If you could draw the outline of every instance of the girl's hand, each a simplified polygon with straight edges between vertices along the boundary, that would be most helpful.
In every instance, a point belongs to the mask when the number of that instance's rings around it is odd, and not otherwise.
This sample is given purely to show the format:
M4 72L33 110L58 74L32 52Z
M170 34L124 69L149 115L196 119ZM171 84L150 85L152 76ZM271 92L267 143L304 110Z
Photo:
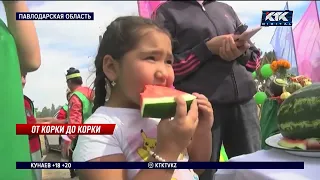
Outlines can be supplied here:
M193 93L193 95L197 97L197 103L199 111L199 119L198 128L208 128L211 130L214 121L213 110L211 103L208 100L204 95L197 93Z
M177 104L175 116L173 120L165 119L161 120L157 128L157 142L156 153L159 153L160 156L164 156L168 155L168 157L162 157L165 158L172 158L170 159L165 159L168 161L177 159L179 154L185 150L190 143L193 135L198 124L198 111L197 100L194 100L191 105L189 111L187 111L187 107L186 103L182 97L178 97L175 99Z

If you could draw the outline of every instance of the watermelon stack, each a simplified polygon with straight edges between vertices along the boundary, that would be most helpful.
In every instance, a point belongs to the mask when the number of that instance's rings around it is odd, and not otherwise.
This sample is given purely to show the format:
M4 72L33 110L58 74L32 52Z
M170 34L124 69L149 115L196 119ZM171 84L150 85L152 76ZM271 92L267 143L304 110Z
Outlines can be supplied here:
M305 144L306 149L314 148L316 149L320 149L320 83L316 83L309 86L300 89L289 96L281 105L278 112L278 124L280 132L285 139L281 142L282 146L292 147L294 142L300 145L298 147L305 147L300 144ZM312 141L312 147L308 147L308 143L310 144Z

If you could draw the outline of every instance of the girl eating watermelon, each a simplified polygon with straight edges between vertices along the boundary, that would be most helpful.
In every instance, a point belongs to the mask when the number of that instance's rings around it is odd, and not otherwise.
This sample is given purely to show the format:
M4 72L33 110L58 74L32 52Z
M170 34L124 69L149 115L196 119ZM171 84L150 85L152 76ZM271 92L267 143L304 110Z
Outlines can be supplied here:
M73 156L73 161L108 162L134 162L153 161L157 162L188 161L209 161L211 154L211 130L213 123L213 110L206 97L197 93L192 94L197 98L192 101L188 112L186 103L182 96L174 97L177 104L174 118L168 119L142 118L140 111L140 94L144 89L146 85L155 85L171 88L174 80L174 74L172 66L174 58L172 54L171 38L168 32L157 25L151 20L135 16L127 16L118 18L111 23L104 34L95 61L96 72L95 87L95 97L93 114L84 124L117 124L113 135L80 135ZM197 171L182 169L170 170L166 169L148 170L131 169L127 170L123 169L107 169L95 170L79 170L80 179L101 180L101 179L132 180L195 180L202 171Z

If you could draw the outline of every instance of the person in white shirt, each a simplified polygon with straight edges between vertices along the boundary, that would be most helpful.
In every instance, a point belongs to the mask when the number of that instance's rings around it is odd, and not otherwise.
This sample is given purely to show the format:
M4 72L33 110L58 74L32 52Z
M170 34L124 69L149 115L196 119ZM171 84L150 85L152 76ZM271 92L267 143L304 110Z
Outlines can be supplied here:
M175 118L171 119L165 119L141 118L140 110L140 94L144 89L144 85L155 85L171 87L174 80L173 59L170 34L151 20L135 16L118 17L107 28L102 39L95 62L96 68L94 113L84 124L117 124L113 135L80 135L73 156L73 161L108 162L133 162L156 161L209 161L211 154L211 130L213 123L213 109L205 96L197 93L192 93L198 98L192 102L189 112L183 97L176 97L177 106ZM100 180L104 179L125 180L196 180L203 170L195 171L191 170L175 170L159 169L155 170L123 169L118 170L109 169L95 170L79 170L79 177L83 180ZM107 89L110 96L107 98Z

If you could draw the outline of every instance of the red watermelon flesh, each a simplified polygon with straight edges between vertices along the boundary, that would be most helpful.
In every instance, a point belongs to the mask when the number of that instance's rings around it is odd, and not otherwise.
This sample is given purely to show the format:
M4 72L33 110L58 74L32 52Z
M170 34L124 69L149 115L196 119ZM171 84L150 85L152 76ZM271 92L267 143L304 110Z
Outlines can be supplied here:
M311 139L307 139L307 149L310 150L320 150L320 139L318 138L309 138Z
M144 90L140 95L141 115L142 117L159 118L169 118L174 117L176 109L176 103L174 99L177 96L183 95L182 96L187 103L188 111L192 102L196 97L192 95L175 89L171 87L158 86L154 85L146 85Z
M303 140L292 140L287 138L283 138L277 143L281 146L289 149L299 149L306 150L307 148L307 141Z
M280 146L291 149L311 150L320 150L320 139L318 138L311 138L303 140L294 140L286 138L282 138L278 143Z

